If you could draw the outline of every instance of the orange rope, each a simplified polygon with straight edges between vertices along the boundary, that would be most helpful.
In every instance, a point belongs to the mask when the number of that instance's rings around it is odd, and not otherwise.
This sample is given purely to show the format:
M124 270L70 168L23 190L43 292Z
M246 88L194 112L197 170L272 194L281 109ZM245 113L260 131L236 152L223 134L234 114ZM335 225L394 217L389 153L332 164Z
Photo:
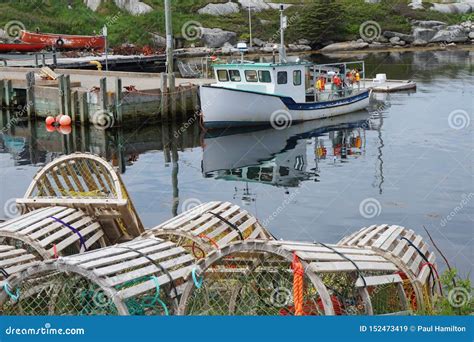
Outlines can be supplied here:
M298 257L294 251L293 256L293 260L291 266L293 270L294 275L293 282L293 295L295 311L295 316L300 316L304 314L303 305L303 289L304 283L303 285L304 270L302 265Z
M201 238L206 239L211 242L211 243L216 249L220 249L216 241L210 237L209 237L206 235L202 233L198 235Z

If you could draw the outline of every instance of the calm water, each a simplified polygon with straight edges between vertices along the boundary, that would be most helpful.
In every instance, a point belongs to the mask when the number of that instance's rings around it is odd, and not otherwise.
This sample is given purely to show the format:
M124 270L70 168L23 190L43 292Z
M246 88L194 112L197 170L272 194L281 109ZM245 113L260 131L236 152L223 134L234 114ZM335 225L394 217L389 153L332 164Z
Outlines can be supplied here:
M115 131L74 128L71 134L47 133L43 124L12 126L0 136L0 206L8 206L10 200L23 195L31 179L39 167L59 155L76 151L89 151L107 158L122 170L124 179L145 226L152 227L200 201L219 200L232 201L247 208L277 236L284 239L311 240L334 243L347 234L370 224L385 223L407 226L425 236L423 224L452 263L466 276L472 269L474 205L473 158L474 137L472 112L474 107L472 63L474 52L448 51L442 52L392 53L351 57L344 60L365 58L370 76L383 71L392 79L412 79L418 82L417 92L377 95L375 103L376 111L357 113L335 119L292 126L286 130L228 131L221 135L202 135L198 125L192 125L177 136L172 135L179 127L146 125ZM343 60L317 57L320 62ZM2 113L2 128L6 122L8 113Z

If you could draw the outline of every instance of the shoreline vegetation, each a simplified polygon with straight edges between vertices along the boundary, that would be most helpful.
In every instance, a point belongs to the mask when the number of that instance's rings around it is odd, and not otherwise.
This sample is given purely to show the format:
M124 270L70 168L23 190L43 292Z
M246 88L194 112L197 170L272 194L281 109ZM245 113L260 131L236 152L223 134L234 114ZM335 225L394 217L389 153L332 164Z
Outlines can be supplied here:
M407 0L382 0L378 3L367 3L363 0L286 0L287 7L285 11L289 23L285 38L289 52L314 51L366 51L394 49L406 49L410 47L444 48L456 45L471 45L474 40L474 15L470 13L442 13L429 9L429 4L423 4L423 9L413 9ZM163 0L144 0L139 8L119 8L120 1L94 1L98 6L92 9L82 0L61 1L57 0L40 1L31 0L26 2L6 1L0 4L0 41L6 39L5 26L12 21L20 22L19 26L31 31L89 35L98 34L104 25L108 26L110 47L129 46L163 48L166 42L164 35L165 22ZM180 46L187 50L207 52L212 51L228 54L237 42L250 42L249 23L244 0L228 2L223 0L181 0L172 2L173 18L173 29ZM272 53L279 40L279 11L275 8L277 1L270 7L269 2L260 1L268 7L256 8L252 14L253 53ZM237 9L236 13L213 14L202 10L212 6L226 6Z

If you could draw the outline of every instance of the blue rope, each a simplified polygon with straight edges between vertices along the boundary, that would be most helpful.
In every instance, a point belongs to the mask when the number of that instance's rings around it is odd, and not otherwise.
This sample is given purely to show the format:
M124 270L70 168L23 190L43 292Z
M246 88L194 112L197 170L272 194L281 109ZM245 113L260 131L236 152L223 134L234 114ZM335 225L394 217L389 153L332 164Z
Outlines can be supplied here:
M51 216L52 219L61 224L69 228L70 229L79 236L80 242L80 243L84 248L86 251L87 249L84 238L83 237L79 231L80 230L78 230L67 223L58 218Z
M156 289L156 294L154 300L155 301L157 301L163 308L166 316L170 315L167 307L165 303L159 298L160 292L160 285L156 276L152 276L150 277L151 279L155 283Z
M203 282L203 278L202 276L200 280L197 279L196 272L196 268L195 266L192 270L192 278L195 286L199 289L202 287Z
M17 287L16 294L13 294L10 290L10 285L6 281L4 285L3 288L4 290L11 299L15 302L17 302L20 296L20 291Z

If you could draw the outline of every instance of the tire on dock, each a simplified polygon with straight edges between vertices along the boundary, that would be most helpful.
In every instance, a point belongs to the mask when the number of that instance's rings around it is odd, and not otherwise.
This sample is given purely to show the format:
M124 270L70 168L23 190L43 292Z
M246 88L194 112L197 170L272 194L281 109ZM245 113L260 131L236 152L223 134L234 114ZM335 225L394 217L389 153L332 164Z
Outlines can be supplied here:
M382 224L365 227L356 232L341 239L338 244L342 246L356 246L364 248L370 248L394 263L400 269L399 273L404 280L404 286L409 299L412 310L429 310L432 304L433 296L440 294L437 266L435 262L436 256L434 252L430 250L429 245L424 242L422 237L410 229L395 225Z
M10 291L19 295L17 299L12 298L4 291L0 291L0 308L4 315L161 315L174 314L183 288L184 278L193 266L194 258L185 249L170 242L155 238L138 238L132 241L77 255L37 263L25 270L8 277Z
M183 315L362 315L407 313L409 309L402 278L397 274L399 270L394 263L368 248L352 247L288 241L247 241L235 242L211 253L204 259L199 260L188 277L181 299L178 314Z
M144 232L144 228L121 178L110 164L100 157L87 153L75 153L57 158L38 171L23 198L16 200L24 213L35 209L54 206L64 206L69 208L80 209L99 222L109 241L113 243L131 240Z
M153 236L172 241L188 250L198 259L203 258L212 251L223 247L234 241L241 241L249 239L270 240L274 239L272 235L260 224L256 218L240 207L229 202L224 202L214 201L201 204L145 232L142 236Z

